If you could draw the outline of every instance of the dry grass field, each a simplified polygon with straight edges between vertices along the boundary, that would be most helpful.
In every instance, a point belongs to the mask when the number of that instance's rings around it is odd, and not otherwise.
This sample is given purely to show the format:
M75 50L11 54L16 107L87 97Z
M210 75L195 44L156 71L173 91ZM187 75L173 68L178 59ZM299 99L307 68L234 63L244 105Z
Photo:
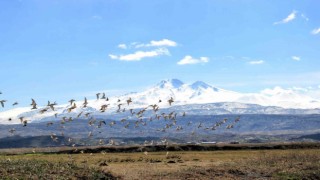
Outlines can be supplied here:
M320 179L320 149L291 149L287 150L247 150L225 151L175 151L120 153L108 153L104 152L96 153L62 154L46 154L35 152L35 153L15 155L0 155L0 177L7 179Z

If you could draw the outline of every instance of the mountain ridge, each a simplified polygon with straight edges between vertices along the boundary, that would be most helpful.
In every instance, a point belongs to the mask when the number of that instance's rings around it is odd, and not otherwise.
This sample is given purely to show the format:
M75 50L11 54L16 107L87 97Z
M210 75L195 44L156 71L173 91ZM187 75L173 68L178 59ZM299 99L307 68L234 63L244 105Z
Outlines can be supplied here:
M105 101L104 99L96 100L94 99L88 100L88 105L86 108L82 107L83 101L81 100L75 102L78 107L70 114L67 109L72 105L68 104L57 105L55 111L49 110L45 113L41 114L36 110L26 107L11 109L0 113L0 123L16 123L20 123L19 117L29 118L28 121L39 120L54 116L55 112L59 114L59 117L74 115L83 111L99 115L101 114L99 110L102 105L108 104L108 110L105 114L114 114L118 108L118 104L121 103L124 108L131 109L143 108L150 105L158 104L161 109L169 108L171 107L167 101L172 97L174 101L171 106L190 106L189 111L198 104L206 105L216 103L223 103L229 105L222 108L220 112L231 113L239 112L266 113L281 113L299 112L303 114L305 109L305 111L308 115L312 112L318 113L317 108L320 108L320 104L319 100L297 93L292 90L285 90L279 87L272 90L263 91L259 93L240 93L219 88L208 84L202 81L196 81L190 84L187 84L178 79L167 79L160 82L154 86L141 92L130 93L121 96L111 97L109 101ZM229 109L236 109L236 106L243 106L244 111L229 111ZM261 110L257 111L258 106L264 106L259 109L269 109L269 111L265 112ZM132 103L127 105L126 101L129 97L132 98ZM8 118L14 119L13 121L8 122ZM197 108L200 114L201 109ZM251 104L257 106L255 107L249 105ZM158 103L160 99L162 102Z

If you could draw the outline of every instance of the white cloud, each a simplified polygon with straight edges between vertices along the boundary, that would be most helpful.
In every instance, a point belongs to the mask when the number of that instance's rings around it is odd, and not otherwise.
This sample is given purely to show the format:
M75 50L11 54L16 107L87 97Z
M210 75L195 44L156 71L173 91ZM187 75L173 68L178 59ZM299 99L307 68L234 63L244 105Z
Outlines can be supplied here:
M109 54L109 57L112 59L118 59L118 56L117 55Z
M316 34L320 33L320 28L318 28L313 30L312 29L311 34L317 35Z
M263 63L265 62L262 60L257 60L253 61L249 61L248 63L252 65L264 64Z
M119 43L118 48L124 49L127 49L127 45L125 44L120 44Z
M298 91L307 92L309 88L310 89L312 87L308 87L306 88L293 86L294 87L288 89L291 89L295 91Z
M268 96L273 95L274 95L282 93L292 93L293 91L289 89L284 89L279 86L277 86L273 88L272 89L268 88L261 91L261 93L265 95L270 95Z
M152 46L169 46L173 47L177 46L177 43L173 41L166 39L162 39L164 40L156 41L151 41L150 44Z
M292 60L299 61L301 60L301 58L297 56L292 56L292 58L291 56Z
M162 47L166 46L169 47L173 47L177 46L177 43L171 40L167 39L163 39L158 41L151 40L153 41L149 41L151 42L147 44L138 44L140 43L135 44L135 48L148 47Z
M292 13L291 13L284 19L280 21L274 23L274 25L287 23L295 19L296 18L296 14L297 12L296 11L292 11Z
M111 59L125 61L139 61L143 59L144 58L150 57L154 57L164 55L170 55L170 52L165 48L160 48L150 51L137 51L131 54L121 55L117 55L109 54L109 56Z
M202 63L206 63L209 62L209 58L207 57L201 57L198 59L196 59L189 55L186 56L178 62L176 63L179 65L194 64Z
M139 48L144 49L139 51L123 54L118 55L111 53L113 54L109 54L110 59L125 61L139 61L144 58L153 57L164 55L170 55L170 53L168 47L173 47L177 46L177 43L171 40L167 39L161 39L163 40L155 41L153 40L146 44L138 43L139 42L134 42L126 44L122 43L117 46L118 48L123 49L127 51L133 48Z

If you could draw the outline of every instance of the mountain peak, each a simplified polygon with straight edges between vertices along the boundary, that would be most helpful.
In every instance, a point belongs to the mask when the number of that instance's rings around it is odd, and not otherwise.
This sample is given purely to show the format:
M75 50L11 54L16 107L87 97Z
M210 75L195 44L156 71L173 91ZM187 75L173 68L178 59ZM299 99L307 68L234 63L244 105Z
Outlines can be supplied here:
M181 87L184 83L181 81L177 79L166 79L168 80L163 80L157 85L161 88L163 88L167 86L172 86L173 88L177 88Z
M197 89L201 88L206 89L211 87L213 87L209 85L202 81L197 81L192 84L191 85L192 90L193 89Z

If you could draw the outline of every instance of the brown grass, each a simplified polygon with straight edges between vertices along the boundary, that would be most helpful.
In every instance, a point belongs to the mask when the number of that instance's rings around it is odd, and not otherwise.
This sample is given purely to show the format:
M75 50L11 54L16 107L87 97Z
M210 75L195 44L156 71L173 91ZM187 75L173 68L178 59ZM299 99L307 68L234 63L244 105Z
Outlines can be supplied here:
M92 154L88 153L72 154L42 154L12 155L4 155L0 156L0 167L6 167L4 162L32 162L36 164L51 163L50 166L56 167L60 166L68 170L63 174L68 174L72 177L79 178L75 175L82 171L81 177L92 174L97 174L88 179L98 179L100 176L110 174L118 179L215 179L310 179L320 179L320 149L296 149L294 150L249 150L227 151L184 151L170 152L167 156L167 152L148 152L147 155L143 152L135 153L96 153ZM35 172L41 174L37 177L43 177L47 173L52 173L61 170L57 168L51 171ZM6 174L2 173L3 177L16 178L8 173ZM13 163L11 167L21 168L18 163ZM67 164L72 164L75 166L68 168ZM69 179L62 176L60 179ZM55 177L60 177L57 172Z

